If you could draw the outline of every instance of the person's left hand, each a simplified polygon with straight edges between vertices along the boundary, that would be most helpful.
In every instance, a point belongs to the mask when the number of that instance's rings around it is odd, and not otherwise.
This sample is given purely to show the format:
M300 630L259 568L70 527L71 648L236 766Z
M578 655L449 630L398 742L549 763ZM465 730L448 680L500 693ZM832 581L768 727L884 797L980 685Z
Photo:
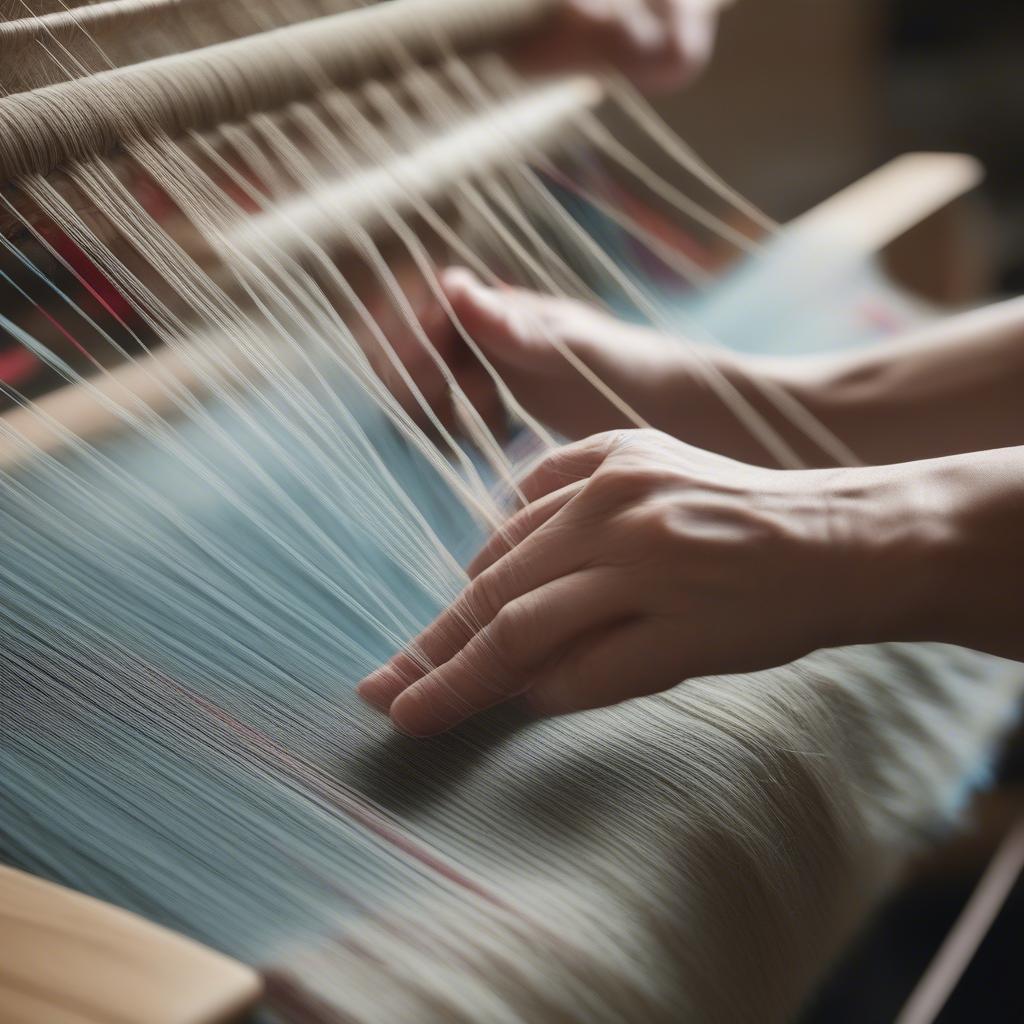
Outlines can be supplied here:
M521 695L538 714L555 714L607 705L666 689L688 678L762 669L786 663L819 648L856 640L874 629L863 620L865 607L895 627L888 602L898 588L865 597L857 576L878 557L893 558L883 545L908 519L875 502L871 470L780 471L753 467L696 449L663 434L650 430L607 432L553 452L521 484L529 505L513 517L470 566L471 586L411 646L360 684L360 696L388 714L400 730L420 737L445 731L485 708Z
M518 56L520 64L531 70L551 71L609 65L619 70L644 91L653 94L670 92L687 84L701 71L710 58L715 38L718 4L704 0L561 0L553 17L524 44Z

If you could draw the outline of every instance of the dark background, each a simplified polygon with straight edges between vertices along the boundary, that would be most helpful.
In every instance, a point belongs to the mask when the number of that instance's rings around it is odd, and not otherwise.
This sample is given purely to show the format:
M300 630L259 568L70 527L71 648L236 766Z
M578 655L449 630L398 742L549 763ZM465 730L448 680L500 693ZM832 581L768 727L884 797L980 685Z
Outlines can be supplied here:
M885 12L883 46L879 59L881 136L883 151L921 148L963 150L980 158L989 172L984 192L990 206L997 286L1006 291L1024 292L1024 4L1017 0L894 0Z
M693 88L661 105L669 121L717 169L776 218L793 217L897 154L915 150L951 150L971 153L984 163L988 178L973 211L972 255L980 288L989 294L1024 291L1024 4L1019 0L739 0L723 16L718 51L710 70Z

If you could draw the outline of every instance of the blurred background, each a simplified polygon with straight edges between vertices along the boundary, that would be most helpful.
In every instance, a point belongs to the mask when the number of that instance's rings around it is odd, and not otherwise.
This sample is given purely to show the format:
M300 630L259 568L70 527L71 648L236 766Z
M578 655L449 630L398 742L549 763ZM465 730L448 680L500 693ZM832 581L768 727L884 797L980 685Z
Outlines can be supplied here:
M776 218L784 220L802 212L894 156L912 150L954 150L978 156L987 171L984 186L889 254L901 282L950 307L1024 291L1024 1L1008 0L741 0L724 17L715 63L695 88L663 105L663 114L714 168ZM997 768L999 785L970 811L970 831L916 866L828 983L803 1024L892 1021L957 916L1012 819L1024 812L1024 744L1019 737ZM1024 892L1019 885L939 1020L944 1023L1024 1021L1024 987L1017 982L1024 952Z
M969 300L979 293L1024 291L1024 2L1012 0L740 0L724 15L715 62L694 88L661 108L672 124L721 173L775 217L788 220L897 154L911 150L953 150L971 153L984 163L988 177L982 192L957 219L959 278L947 298Z

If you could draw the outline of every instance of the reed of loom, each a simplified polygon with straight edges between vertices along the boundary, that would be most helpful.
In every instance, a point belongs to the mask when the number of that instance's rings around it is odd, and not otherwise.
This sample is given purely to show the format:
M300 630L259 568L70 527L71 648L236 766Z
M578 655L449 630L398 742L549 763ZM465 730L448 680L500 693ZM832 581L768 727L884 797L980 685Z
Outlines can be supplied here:
M680 823L655 808L655 837L679 829L688 889L678 900L687 962L687 1005L706 1009L705 1019L738 1020L753 1009L739 992L724 991L724 954L749 954L749 987L769 1018L795 1002L823 963L820 943L834 950L860 919L859 893L875 895L894 871L914 824L901 825L892 807L904 801L908 823L926 822L942 802L942 786L968 769L975 748L997 732L995 711L1018 686L1001 672L963 663L976 691L936 697L934 682L945 663L935 652L887 657L848 651L763 680L780 706L807 720L793 723L747 696L763 681L744 679L723 687L697 683L671 707L683 714L719 771L732 771L726 806L714 788L713 771L697 762L688 783L710 800ZM545 0L397 0L377 8L342 13L202 49L44 86L0 99L0 181L50 174L77 160L107 157L156 136L179 138L309 98L323 90L401 74L410 56L422 64L493 44L538 22L551 8ZM442 971L449 957L399 934L384 907L357 940L286 952L283 958L317 973L331 998L347 1000L353 1019L424 1019L485 1019L491 1009L517 1020L678 1019L679 1005L666 1008L639 981L586 1004L602 973L586 976L588 957L548 934L528 877L516 888L523 905L510 907L491 895L485 879L461 874L455 861L433 853L416 828L352 799L333 779L261 745L261 736L242 731L252 768L311 786L357 816L367 833L402 851L410 889L418 871L434 874L467 900L466 920L448 916L444 899L434 893L421 906L436 913L465 957L481 949L475 968L485 980L463 1007L450 1008ZM275 1010L294 1019L348 1019L323 996L304 990L287 970L256 971L95 901L0 867L0 996L18 1020L65 1019L211 1024L235 1018L256 1000L267 981ZM240 250L256 250L270 238L276 249L303 253L347 230L388 231L392 214L444 194L457 181L526 149L550 149L578 114L599 102L602 88L588 76L543 83L379 166L369 166L313 194L268 210L231 236ZM89 442L129 424L136 410L171 411L169 379L189 393L211 386L210 369L179 347L161 351L90 381L75 384L5 417L7 435L21 438L0 456L5 472L80 439ZM145 23L177 4L106 3L0 25L0 51L21 57L41 42L72 43L84 27L99 37ZM916 737L918 704L947 724L961 746L937 750L932 774L899 759L909 736ZM634 749L601 746L602 730L647 736L645 708L596 715L573 739L580 749L615 755L627 766ZM796 231L854 231L869 250L880 238L840 202ZM936 202L971 179L971 166L928 164ZM363 942L369 951L367 980L334 974L332 954ZM624 871L612 859L600 865L626 892L647 859L668 872L656 840ZM773 939L804 965L789 979L757 968ZM372 972L391 955L402 961L409 990L385 991ZM716 871L723 857L750 863L749 890L736 891ZM804 764L796 752L814 742L834 750L837 768ZM410 763L427 768L430 756L410 751L384 758L383 770L401 776ZM634 768L671 790L670 756L687 756L665 736L664 769ZM799 838L795 844L763 820L765 799ZM621 790L624 809L633 802L629 766L607 779ZM842 728L845 712L864 725L864 739ZM614 914L614 887L591 894ZM852 796L860 788L876 796L862 812ZM857 879L848 901L834 893L851 875ZM219 344L212 337L193 339L196 353ZM187 694L174 691L170 699L190 714ZM737 814L737 829L716 821L715 814ZM786 785L765 790L759 772ZM581 1003L560 1002L559 983ZM597 965L627 950L602 950ZM227 732L233 726L224 713L213 721ZM835 682L844 672L864 689ZM705 948L720 955L704 963Z

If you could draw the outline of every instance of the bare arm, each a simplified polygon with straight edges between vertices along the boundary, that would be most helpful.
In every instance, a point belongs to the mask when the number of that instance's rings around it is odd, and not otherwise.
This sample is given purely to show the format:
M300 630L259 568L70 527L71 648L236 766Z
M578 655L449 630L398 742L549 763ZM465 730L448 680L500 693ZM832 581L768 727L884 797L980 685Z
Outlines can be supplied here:
M558 350L567 346L662 432L613 430L557 450L522 485L530 504L504 526L470 568L472 582L460 599L406 651L362 683L361 694L413 735L439 733L492 704L522 696L540 713L560 713L614 703L668 688L690 677L767 669L822 647L889 641L946 641L1024 660L1024 315L1024 299L955 319L912 337L851 354L805 359L753 360L708 347L697 352L652 331L626 326L577 303L483 286L464 271L449 271L443 281L453 306L533 413L569 437L622 425L620 412L580 379ZM765 386L801 402L872 465L787 471L763 467L767 454L706 383L708 363L765 414L812 466L828 464L764 399Z
M796 398L869 464L900 462L1024 444L1024 299L1018 299L949 319L908 336L853 352L809 358L744 361L727 355L715 356L726 372L784 433L811 465L824 464L824 454L810 446L773 414L752 381L766 381ZM673 431L692 443L701 443L735 457L760 461L765 457L720 415L700 401L683 411Z
M528 410L565 437L576 438L631 424L564 359L557 348L569 348L652 426L698 447L753 464L774 465L770 453L724 403L709 381L709 373L723 379L751 404L811 468L835 463L792 424L765 395L773 393L800 404L868 464L884 464L1024 444L1024 298L948 319L910 335L851 352L810 357L752 358L715 347L689 344L648 329L627 325L580 303L520 291L488 289L465 270L448 270L441 276L451 304ZM486 396L482 374L471 360L455 367L471 394ZM443 331L436 340L442 352L456 351ZM497 413L484 398L480 408L495 419Z

